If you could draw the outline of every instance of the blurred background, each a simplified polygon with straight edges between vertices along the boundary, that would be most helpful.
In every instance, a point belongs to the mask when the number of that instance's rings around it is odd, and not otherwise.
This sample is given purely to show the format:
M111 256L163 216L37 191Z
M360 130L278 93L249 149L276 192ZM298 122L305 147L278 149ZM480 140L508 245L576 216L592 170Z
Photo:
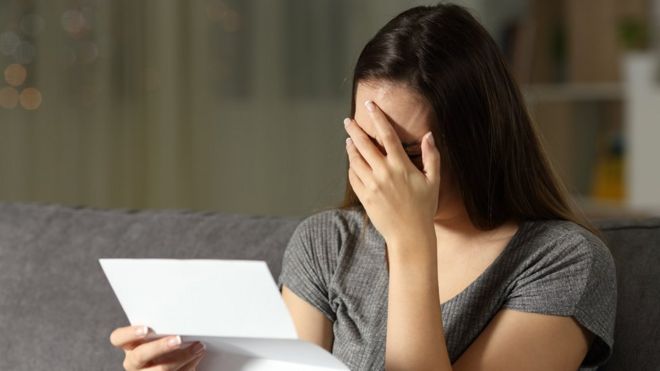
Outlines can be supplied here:
M346 181L343 118L349 113L352 68L363 45L386 21L407 8L432 2L400 0L58 0L0 0L0 200L81 205L104 208L174 208L268 215L300 216L340 204ZM659 47L660 0L467 0L458 2L476 15L502 48L520 85L556 170L589 216L660 214L660 110Z

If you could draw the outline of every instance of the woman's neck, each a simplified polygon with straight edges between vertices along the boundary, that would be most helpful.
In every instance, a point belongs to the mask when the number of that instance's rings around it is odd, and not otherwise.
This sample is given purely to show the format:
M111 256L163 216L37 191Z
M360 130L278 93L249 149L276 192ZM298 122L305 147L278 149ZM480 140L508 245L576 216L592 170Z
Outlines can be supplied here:
M514 234L517 229L518 225L512 221L508 221L501 226L489 231L485 231L478 228L472 223L466 208L461 198L455 193L453 194L444 194L445 197L440 199L438 210L434 219L434 227L438 248L445 246L457 246L479 245L496 240L509 238Z

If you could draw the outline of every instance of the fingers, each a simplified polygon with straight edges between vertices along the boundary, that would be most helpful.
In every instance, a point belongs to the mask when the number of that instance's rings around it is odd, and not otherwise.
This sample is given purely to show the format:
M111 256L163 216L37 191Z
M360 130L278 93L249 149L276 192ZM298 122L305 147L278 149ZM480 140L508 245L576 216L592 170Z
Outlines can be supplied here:
M204 345L200 342L196 342L186 348L173 351L155 360L154 365L140 370L145 371L150 371L173 370L181 371L186 370L194 370L197 365L206 354Z
M195 371L197 367L203 358L205 354L206 353L200 353L195 357L185 364L178 370L181 371Z
M121 327L116 329L111 333L110 337L110 341L113 346L122 348L126 350L132 349L135 342L144 339L149 331L148 327L140 325L138 326L131 326Z
M432 132L429 131L422 139L422 159L424 171L430 181L439 183L440 179L440 162L441 162L439 150L437 148L434 141Z
M151 361L160 356L179 348L181 345L181 338L178 336L169 336L142 344L138 346L127 354L124 362L124 366L127 370L132 369L140 369L147 365Z
M371 100L365 101L365 105L376 130L377 135L381 140L385 148L388 155L393 154L395 158L403 159L406 155L400 140L389 119L381 109Z
M346 139L346 148L348 155L350 166L353 170L355 174L364 185L370 185L373 180L371 178L371 169L362 156L358 151L350 137Z
M349 168L348 173L348 178L352 188L356 195L361 201L363 200L362 193L364 189L364 185L356 174L352 168Z
M383 164L383 156L381 153L372 142L370 138L355 121L347 117L344 121L345 128L356 147L365 160L374 171L379 171Z

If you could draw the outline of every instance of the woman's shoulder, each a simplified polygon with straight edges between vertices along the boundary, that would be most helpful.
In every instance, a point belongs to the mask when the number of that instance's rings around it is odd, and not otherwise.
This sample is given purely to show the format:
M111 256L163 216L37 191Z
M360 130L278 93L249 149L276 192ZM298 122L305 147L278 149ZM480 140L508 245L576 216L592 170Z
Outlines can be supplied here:
M327 235L329 233L341 234L343 235L356 233L366 226L363 214L360 209L356 207L346 208L340 208L336 207L317 211L303 218L297 227L295 233L303 233L315 236L321 234Z
M604 242L592 232L576 223L562 220L530 221L519 246L512 265L512 272L519 302L529 306L531 301L561 307L571 313L589 308L598 308L608 314L616 306L616 271L613 256ZM555 301L548 299L559 292L564 293Z
M598 336L585 359L585 365L602 363L610 356L612 348L617 296L616 275L613 257L606 245L600 238L587 229L574 222L561 220L527 221L524 237L515 254L515 267L511 273L514 278L511 291L507 295L504 306L516 310L573 317L584 327Z
M330 256L337 260L344 258L350 259L354 256L353 251L360 255L375 251L381 251L384 242L383 238L368 220L363 210L357 206L348 208L335 208L318 211L302 219L292 234L287 250L304 250L311 255L321 255Z
M564 260L583 261L609 266L613 269L614 266L612 254L606 244L596 235L586 228L574 222L565 220L538 220L534 221L529 221L530 227L524 240L530 255L546 256L546 260L556 261L558 259Z
M554 293L571 291L576 306L591 305L587 302L591 294L608 295L616 292L616 271L613 256L604 242L592 232L576 223L562 220L527 221L519 242L505 263L509 269L508 275L512 278L518 295L545 302L546 296ZM566 293L561 300L570 301Z

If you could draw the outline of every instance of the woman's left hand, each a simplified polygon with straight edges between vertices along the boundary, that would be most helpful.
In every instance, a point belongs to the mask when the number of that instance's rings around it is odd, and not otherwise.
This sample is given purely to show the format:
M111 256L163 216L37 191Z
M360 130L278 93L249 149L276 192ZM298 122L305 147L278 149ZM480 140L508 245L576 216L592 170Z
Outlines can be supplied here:
M372 223L388 244L401 241L416 241L421 233L433 233L433 219L437 210L440 181L440 155L430 131L423 136L421 145L423 168L422 172L410 161L395 130L387 117L374 102L366 101L368 114L374 125L376 133L387 153L383 154L375 145L357 122L347 118L344 122L348 136L346 146L350 164L348 172L348 177L352 188L364 207Z

